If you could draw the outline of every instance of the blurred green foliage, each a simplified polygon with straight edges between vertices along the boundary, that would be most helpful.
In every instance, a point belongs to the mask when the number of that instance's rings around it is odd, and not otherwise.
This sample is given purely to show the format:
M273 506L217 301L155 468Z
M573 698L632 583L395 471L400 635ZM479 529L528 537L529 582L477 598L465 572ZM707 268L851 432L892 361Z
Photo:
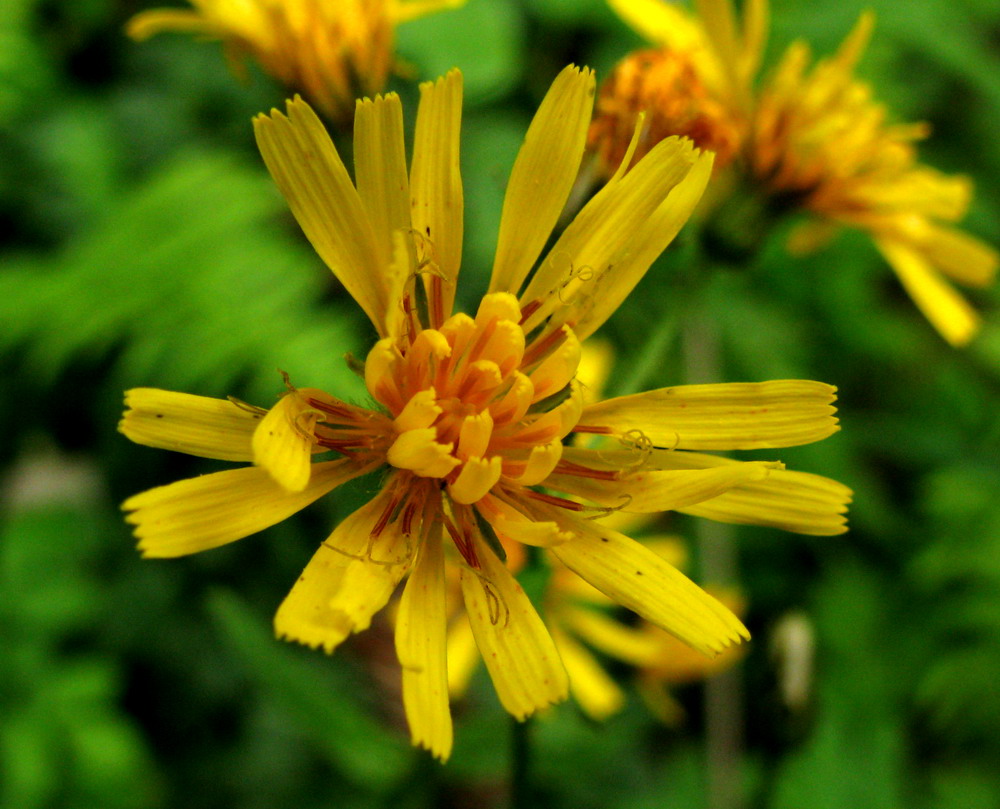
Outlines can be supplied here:
M123 388L150 385L269 404L282 387L278 371L357 400L365 393L341 357L368 348L370 328L302 238L253 147L249 117L281 102L284 93L253 68L245 85L232 80L217 47L168 35L139 46L123 38L122 25L147 2L7 0L0 4L0 370L0 462L4 480L0 550L0 806L154 809L162 807L502 806L508 774L509 724L482 673L457 713L456 749L446 769L409 747L400 713L390 634L380 625L332 658L272 640L269 618L322 535L365 494L368 481L259 537L191 559L141 562L115 505L131 493L218 466L132 446L114 432ZM824 443L781 452L782 461L844 480L856 490L851 533L831 539L738 529L743 584L755 639L743 667L745 751L734 764L752 807L763 809L984 809L1000 803L1000 419L1000 329L995 291L976 294L988 324L969 351L953 352L923 321L864 237L845 233L820 255L794 260L783 251L787 227L772 233L752 266L692 279L696 250L685 233L603 331L618 351L619 390L684 380L683 337L692 321L712 324L726 380L805 377L837 384L844 430ZM470 302L486 287L507 175L530 117L557 69L571 60L605 70L638 41L599 0L471 0L464 9L415 22L400 31L401 58L413 73L426 78L457 64L467 76L463 150L467 224L463 293ZM922 152L935 166L975 176L979 193L968 223L978 235L1000 244L1000 10L989 0L878 1L876 37L861 70L901 119L929 119L937 132ZM556 708L532 727L539 797L550 807L705 807L705 732L700 686L680 690L689 720L679 730L660 727L633 697L624 712L598 727L570 704ZM769 61L794 37L807 37L821 54L833 50L862 7L777 0ZM779 697L785 659L773 649L774 629L792 610L805 614L817 640L809 702L789 708ZM415 113L415 89L400 77L408 120ZM691 535L692 522L675 519L666 526Z

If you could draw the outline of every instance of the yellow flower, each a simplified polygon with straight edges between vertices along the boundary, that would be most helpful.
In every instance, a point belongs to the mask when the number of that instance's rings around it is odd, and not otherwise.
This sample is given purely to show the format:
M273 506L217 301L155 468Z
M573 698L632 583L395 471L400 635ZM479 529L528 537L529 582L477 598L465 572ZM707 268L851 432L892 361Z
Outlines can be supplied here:
M444 760L452 744L446 669L445 538L455 545L465 606L480 650L504 708L520 719L567 695L566 675L545 625L501 559L500 539L542 546L603 593L709 655L747 636L739 620L655 553L584 516L626 504L640 513L676 509L818 533L841 532L847 492L841 485L764 462L743 463L685 450L778 447L818 440L837 430L830 386L805 380L670 388L585 406L574 378L582 340L606 320L675 235L701 197L713 160L681 139L665 139L634 167L611 178L538 261L573 186L584 149L595 89L592 71L568 67L555 80L528 130L508 183L490 289L473 316L452 311L462 246L463 208L459 163L462 81L459 71L422 86L410 171L405 162L401 104L395 94L357 103L354 184L319 119L301 99L254 120L259 146L269 170L315 249L370 318L380 338L366 357L364 373L373 406L361 408L313 388L290 389L269 412L224 401L147 389L130 391L121 431L142 444L255 465L174 483L133 497L124 504L145 556L170 557L216 547L271 526L352 478L382 468L383 488L323 542L275 616L277 635L329 651L367 626L405 576L396 630L405 705L413 740ZM623 438L622 449L598 452L562 444L573 430Z
M395 25L427 14L462 5L466 0L190 0L193 10L155 9L136 14L127 25L127 34L140 41L162 31L187 32L223 41L231 64L237 67L247 53L257 60L263 69L288 87L301 92L333 121L349 124L356 96L384 91L393 64Z
M767 32L767 0L746 2L742 22L738 22L730 0L700 0L697 17L663 0L608 0L627 22L662 50L637 52L624 60L602 90L601 104L610 111L595 117L591 147L602 157L620 152L622 132L642 109L647 109L648 146L671 134L688 134L702 147L719 151L719 165L732 163L742 168L750 182L785 208L808 210L819 219L796 234L789 246L797 253L812 249L843 224L868 232L919 308L945 339L957 347L966 344L977 331L980 318L944 277L980 288L993 282L998 263L998 251L950 225L965 216L973 189L967 177L948 177L918 162L914 142L929 134L926 124L888 124L884 108L874 100L871 88L853 75L871 32L874 17L865 13L834 57L809 68L809 47L801 41L790 45L771 78L756 92L753 86ZM681 63L686 70L663 67Z
M830 224L854 226L868 232L918 307L950 344L965 345L979 329L979 317L967 302L945 281L945 276L965 284L983 287L994 281L999 257L994 248L946 224L964 217L972 195L972 182L963 176L946 176L918 162L914 143L930 132L925 124L888 124L883 106L873 99L870 87L852 74L870 36L874 20L870 13L864 15L833 57L822 61L807 71L810 49L801 41L790 46L759 98L749 155L754 175L770 192L813 212Z
M639 114L645 111L646 116L636 157L640 157L663 138L675 135L690 137L698 147L716 152L715 171L726 168L740 152L747 134L752 96L752 81L759 64L767 33L767 4L762 0L750 0L745 4L743 18L738 21L728 0L707 0L697 3L700 18L674 4L657 0L608 0L621 17L657 47L633 52L622 59L602 85L589 138L590 148L598 154L603 172L610 173L619 163L629 143Z

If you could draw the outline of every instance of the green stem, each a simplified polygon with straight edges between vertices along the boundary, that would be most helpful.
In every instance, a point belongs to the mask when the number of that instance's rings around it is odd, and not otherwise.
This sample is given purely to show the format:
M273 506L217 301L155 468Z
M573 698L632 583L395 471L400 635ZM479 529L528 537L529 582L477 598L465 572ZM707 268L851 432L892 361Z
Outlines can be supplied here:
M631 364L631 372L624 376L619 384L615 384L613 379L609 385L608 397L629 395L646 389L646 382L653 377L662 366L664 357L675 339L678 329L677 315L664 314L649 337L636 361Z
M743 687L739 669L734 667L706 680L705 687L706 760L708 787L707 805L709 809L742 809L745 803L741 785L743 754ZM702 519L697 522L695 532L702 577L707 584L733 586L739 580L739 565L734 532L731 525ZM711 318L702 310L691 317L685 327L683 343L686 383L701 384L720 382L721 375L721 353L717 334Z
M530 809L533 805L533 793L531 785L530 759L531 755L530 742L530 728L531 718L521 721L512 718L511 735L511 760L510 805L511 809Z

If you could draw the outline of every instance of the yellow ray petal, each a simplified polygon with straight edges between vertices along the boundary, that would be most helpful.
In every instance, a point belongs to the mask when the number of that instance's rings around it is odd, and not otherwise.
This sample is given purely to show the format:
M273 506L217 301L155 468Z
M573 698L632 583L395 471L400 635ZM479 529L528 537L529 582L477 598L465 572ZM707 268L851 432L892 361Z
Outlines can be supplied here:
M469 683L479 661L479 655L468 618L464 611L449 625L448 631L447 650L447 663L448 686L450 694L455 697L463 696L468 687Z
M541 104L529 128L513 168L506 192L489 292L508 291L516 294L544 246L567 200L577 176L584 149L594 101L595 83L593 71L568 65L556 78Z
M822 476L792 470L772 470L766 479L740 485L717 497L680 510L688 514L732 523L761 525L811 535L837 535L847 531L845 514L853 492L841 483ZM700 453L655 451L648 459L649 468L711 469L741 463L735 460ZM622 453L622 462L626 461L629 453Z
M823 439L839 429L834 406L836 388L822 383L803 380L778 380L759 383L732 383L670 387L603 401L585 407L580 423L581 427L605 427L620 436L633 431L640 431L656 446L677 449L751 449L795 446Z
M570 540L572 535L560 529L558 525L551 521L535 520L492 495L488 495L478 505L478 511L489 523L500 538L538 547L550 547Z
M731 523L761 525L809 535L826 536L842 534L848 530L846 512L852 497L851 489L833 480L813 474L788 470L779 470L771 473L767 480L738 486L718 497L680 510L688 514Z
M953 346L961 347L967 344L979 329L980 318L967 301L947 283L920 253L905 245L894 241L880 239L875 242L883 255L893 268L910 297L940 334Z
M582 355L581 342L572 329L562 326L563 342L532 370L530 376L534 388L533 401L537 402L562 390L575 377Z
M400 601L395 638L396 652L402 668L403 699L413 744L424 747L443 762L449 757L452 744L452 724L450 715L446 645L446 611L444 562L439 529L430 534L424 542Z
M624 703L624 694L615 682L604 670L590 652L557 627L553 627L552 633L555 643L566 668L569 679L570 692L583 711L591 718L597 721L602 721L620 710Z
M596 588L623 606L635 612L706 655L713 656L728 646L750 636L736 615L649 549L623 535L597 523L562 514L552 514L556 521L575 533L574 540L551 549L552 554Z
M252 460L251 436L263 417L263 412L241 407L228 400L205 397L150 388L136 388L125 392L125 404L127 409L118 425L118 430L134 442L147 446L166 449L212 459L248 462Z
M519 584L486 546L479 540L477 550L483 567L479 575L464 567L461 572L462 590L473 633L500 700L506 710L520 720L553 703L565 699L568 691L567 677L550 635Z
M271 176L286 199L301 228L320 256L367 314L381 335L385 333L385 314L387 310L386 275L387 267L379 263L373 230L359 196L325 128L308 104L297 97L287 103L287 117L275 109L269 115L258 115L254 120L257 143Z
M735 87L738 82L737 70L742 56L742 51L738 38L736 18L732 0L696 0L698 16L705 30L707 36L719 58L719 62L727 77L729 87Z
M223 32L218 24L208 19L198 11L175 9L152 9L135 15L128 22L125 29L128 36L137 41L143 41L154 35L165 31L202 34L217 37L222 36Z
M982 287L990 286L995 279L1000 258L994 248L978 239L957 229L932 226L926 236L923 251L929 260L940 270L958 282L971 286Z
M390 525L379 537L373 548L369 551L371 558L352 559L344 569L340 583L329 603L330 610L344 617L344 625L354 634L368 629L375 614L384 607L409 568L412 551L409 538L404 537Z
M387 275L387 309L385 315L385 327L389 345L394 345L405 333L409 326L406 319L402 302L406 283L414 271L415 259L412 234L397 231L393 234L392 245L392 258Z
M394 235L397 231L410 232L410 200L404 142L402 108L398 97L394 92L382 97L357 101L354 123L354 163L358 193L373 230L380 266L389 266L393 259L392 252ZM407 238L406 242L412 246L412 241Z
M658 639L648 631L649 627L645 625L646 631L625 625L604 613L591 609L576 607L569 607L561 611L561 617L565 626L583 640L610 657L635 666L641 667L653 664L662 651L663 643L662 639Z
M390 4L390 12L395 22L400 23L405 22L440 11L463 6L467 0L396 0Z
M767 41L769 29L769 5L767 0L748 0L743 5L743 47L741 58L739 76L742 87L749 87L756 74L761 62Z
M608 0L609 4L627 24L648 41L677 50L686 51L706 47L706 36L703 28L691 14L675 3L664 0Z
M216 547L260 531L285 519L343 483L367 471L347 459L315 464L308 485L301 491L289 492L279 486L265 470L254 467L225 471L180 481L144 492L125 501L121 507L129 513L125 520L135 525L135 536L140 540L139 547L145 557L176 557Z
M566 229L536 272L521 298L523 303L540 300L543 304L524 324L528 331L555 311L560 320L570 324L581 341L593 333L615 310L671 241L690 215L701 196L711 173L713 154L696 151L687 139L665 138L620 179L614 179L596 194Z
M599 480L571 475L553 474L546 481L544 485L587 499L605 506L635 513L654 513L688 508L703 501L715 498L735 487L767 478L772 471L782 468L780 464L765 462L738 462L734 464L710 469L698 470L640 471L614 481Z
M311 457L316 444L313 432L317 422L324 414L306 401L311 389L301 389L287 392L261 421L253 435L252 444L255 464L266 470L277 483L288 491L302 491L308 483L311 467Z
M669 727L679 726L684 719L685 713L683 707L669 692L665 683L659 680L648 677L641 677L636 685L637 691L655 717Z
M322 647L329 654L355 629L356 621L338 603L346 572L368 550L371 530L384 510L390 496L384 489L372 500L347 517L318 549L277 611L274 622L276 634L280 638L298 642L314 648Z
M429 262L429 272L424 274L429 299L434 302L433 285L439 284L443 312L431 313L431 325L436 328L451 311L462 254L464 209L459 157L462 96L462 74L457 70L452 70L444 77L420 85L421 98L416 123L410 179L412 225L417 234L418 254L421 263Z

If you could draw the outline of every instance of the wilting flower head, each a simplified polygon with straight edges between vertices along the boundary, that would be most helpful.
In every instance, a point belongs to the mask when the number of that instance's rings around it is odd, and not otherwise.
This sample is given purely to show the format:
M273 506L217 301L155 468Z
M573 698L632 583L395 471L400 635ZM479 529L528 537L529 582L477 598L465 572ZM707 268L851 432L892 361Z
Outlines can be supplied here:
M813 248L842 224L868 231L920 309L950 344L965 345L977 331L980 318L942 276L973 286L987 286L995 276L999 257L993 248L949 225L965 216L973 189L968 177L949 177L919 163L914 143L930 132L925 124L889 124L884 107L873 99L872 89L853 75L871 32L874 17L866 13L835 55L809 69L810 53L804 41L791 44L771 78L757 91L753 86L767 32L767 0L748 0L739 24L730 0L699 0L697 17L664 0L608 0L624 20L661 49L627 55L602 89L598 113L591 131L591 148L602 157L619 154L624 124L645 110L648 118L646 148L667 134L689 134L702 147L718 151L717 167L731 160L745 170L750 186L761 191L784 210L806 209L821 218L813 226L799 231L790 246L797 252Z
M762 0L751 0L745 5L743 19L738 21L729 0L703 0L697 4L700 18L674 4L657 0L608 0L625 21L657 47L633 52L622 59L601 85L588 145L601 157L601 167L607 174L615 170L630 143L640 112L646 115L636 155L637 159L664 137L677 135L691 138L698 147L715 152L715 170L727 167L740 150L747 133L751 100L751 83L758 67L766 37L767 4Z
M967 177L945 175L919 163L914 143L930 132L925 124L888 124L884 107L873 99L871 88L852 75L874 26L872 14L864 14L833 57L819 62L809 70L810 51L803 41L791 45L759 96L749 154L754 176L769 192L818 215L829 224L854 226L868 232L919 308L944 337L955 346L967 343L978 329L979 318L966 301L943 278L984 287L994 280L999 256L993 248L947 224L963 218L971 201L972 185Z
M566 696L568 680L550 635L503 560L501 541L539 545L611 598L709 655L747 636L739 619L653 552L586 516L625 506L641 513L675 508L815 533L840 533L848 492L839 484L763 462L745 463L683 450L777 447L819 440L837 429L830 386L806 381L668 388L584 407L575 377L581 340L607 319L681 227L704 190L713 160L681 139L665 139L634 167L615 175L538 260L576 179L595 93L592 72L569 67L557 77L530 126L508 183L490 288L473 315L452 312L464 230L459 167L462 79L459 71L422 86L410 171L406 169L400 100L394 95L359 102L355 116L354 183L317 116L301 99L255 120L258 143L268 168L312 245L369 317L380 337L367 356L363 372L372 404L359 407L315 388L290 388L269 412L225 401L149 389L129 391L121 431L138 443L254 465L186 480L139 494L124 504L145 556L174 557L225 544L275 524L352 478L381 469L381 489L323 542L275 616L277 635L331 651L352 633L364 630L405 576L395 635L412 740L445 759L453 742L447 690L445 558L458 565L464 602L476 641L504 707L519 719ZM622 438L620 449L605 452L565 446L563 440L574 431Z
M466 0L190 0L193 10L157 9L139 13L128 23L127 32L139 41L162 31L188 32L223 41L230 62L238 67L243 57L250 54L270 75L304 95L334 121L349 123L357 95L378 93L384 90L393 66L395 25L433 12L462 5Z

